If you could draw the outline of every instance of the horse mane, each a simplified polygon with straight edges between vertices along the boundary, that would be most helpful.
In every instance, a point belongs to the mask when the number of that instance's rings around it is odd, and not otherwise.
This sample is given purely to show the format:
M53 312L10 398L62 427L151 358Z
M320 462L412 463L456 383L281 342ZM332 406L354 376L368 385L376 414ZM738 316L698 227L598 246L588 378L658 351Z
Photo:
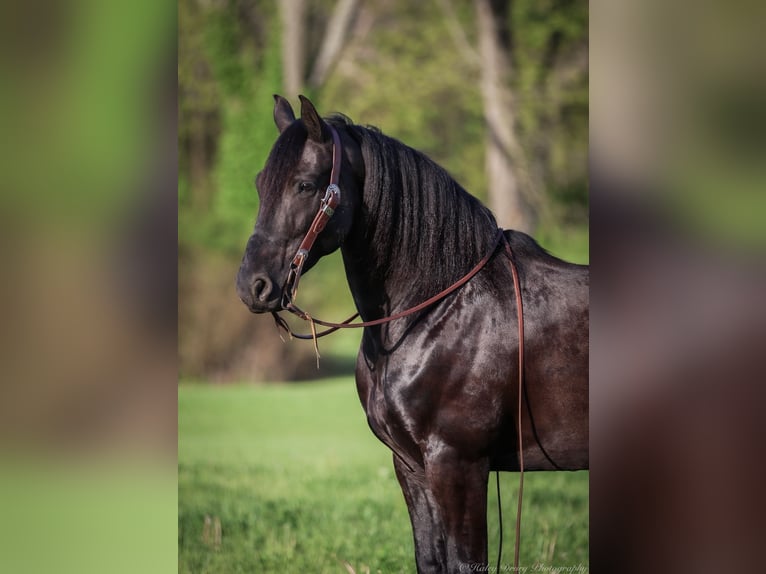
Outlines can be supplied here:
M406 286L413 296L427 297L451 284L467 273L490 249L498 227L495 218L488 208L458 184L447 171L424 154L380 132L377 128L353 124L346 116L336 115L326 120L337 128L345 129L360 146L365 167L364 198L364 232L371 245L389 246L383 257L391 263L386 272L388 277L397 276L410 281ZM425 279L412 282L412 276Z

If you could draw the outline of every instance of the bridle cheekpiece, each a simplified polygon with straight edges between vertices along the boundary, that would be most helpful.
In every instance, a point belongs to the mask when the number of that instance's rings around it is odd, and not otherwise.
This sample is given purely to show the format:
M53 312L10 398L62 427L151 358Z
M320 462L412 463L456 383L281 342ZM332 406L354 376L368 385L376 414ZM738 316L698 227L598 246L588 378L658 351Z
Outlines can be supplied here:
M333 139L332 157L332 167L329 184L312 223L290 264L288 275L283 290L283 295L281 304L283 309L288 310L294 309L294 302L302 272L310 251L317 238L333 215L341 200L341 191L339 185L341 160L342 156L342 147L339 135L335 128L328 124Z

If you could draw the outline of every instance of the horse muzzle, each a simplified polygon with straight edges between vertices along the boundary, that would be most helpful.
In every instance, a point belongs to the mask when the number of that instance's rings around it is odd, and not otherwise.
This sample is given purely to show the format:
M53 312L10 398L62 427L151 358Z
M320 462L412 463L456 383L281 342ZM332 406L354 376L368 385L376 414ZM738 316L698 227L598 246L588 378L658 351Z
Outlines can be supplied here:
M281 290L271 279L266 273L247 273L240 270L236 283L237 293L242 302L254 313L263 313L281 310Z

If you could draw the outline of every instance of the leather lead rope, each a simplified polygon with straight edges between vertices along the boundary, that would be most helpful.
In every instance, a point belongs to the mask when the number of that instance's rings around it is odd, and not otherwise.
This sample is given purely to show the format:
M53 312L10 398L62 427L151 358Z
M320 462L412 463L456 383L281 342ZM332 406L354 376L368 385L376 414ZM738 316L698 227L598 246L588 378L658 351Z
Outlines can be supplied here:
M522 297L518 272L514 262L510 245L506 239L505 246L506 252L509 258L513 278L516 297L518 330L518 402L517 425L519 464L519 485L517 501L517 509L515 535L514 564L514 571L519 572L520 534L524 476L524 464L522 430L522 396L524 385L524 327ZM498 573L500 564L500 557L498 557Z
M343 328L360 328L383 324L411 315L426 308L443 299L464 285L486 266L496 251L500 241L504 239L504 230L499 229L490 251L466 275L442 291L422 303L390 316L365 322L351 323L352 320L358 317L358 313L339 323L325 321L315 318L310 319L315 323L330 328L329 330L309 336L296 334L291 331L284 319L273 313L278 326L287 330L292 337L306 339L321 337ZM289 297L286 304L283 300L284 309L305 320L309 320L310 315L295 305ZM506 239L506 251L510 254L510 248Z

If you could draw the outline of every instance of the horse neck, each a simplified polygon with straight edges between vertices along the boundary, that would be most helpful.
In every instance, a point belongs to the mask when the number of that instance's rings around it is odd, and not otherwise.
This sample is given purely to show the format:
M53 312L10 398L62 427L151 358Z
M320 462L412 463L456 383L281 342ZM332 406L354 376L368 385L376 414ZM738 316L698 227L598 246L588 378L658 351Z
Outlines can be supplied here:
M393 312L393 308L399 305L399 301L392 301L391 293L396 291L392 284L392 278L388 275L385 262L385 251L363 232L364 223L356 224L341 248L346 274L350 290L358 311L364 320L371 320L380 318Z
M496 224L491 214L474 198L470 196L440 168L413 150L407 148L403 159L412 163L409 170L402 168L409 179L386 185L366 180L359 186L361 196L354 223L342 250L349 285L358 309L365 320L376 319L418 304L454 283L487 253L496 234ZM428 176L433 178L430 184L423 183ZM381 181L390 182L391 178L383 177ZM416 172L418 166L423 172Z

